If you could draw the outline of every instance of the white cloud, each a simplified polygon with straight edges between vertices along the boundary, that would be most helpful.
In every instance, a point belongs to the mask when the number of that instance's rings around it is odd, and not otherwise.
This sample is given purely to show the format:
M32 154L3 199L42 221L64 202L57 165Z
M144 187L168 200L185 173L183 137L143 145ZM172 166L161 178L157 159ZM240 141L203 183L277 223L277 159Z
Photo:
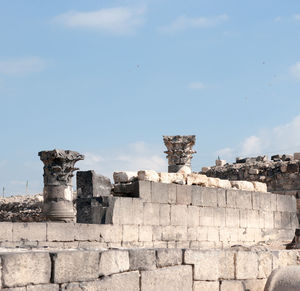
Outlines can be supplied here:
M223 159L231 160L239 156L243 157L248 156L254 156L267 154L270 155L282 153L287 153L300 152L300 115L295 117L292 121L286 124L278 126L268 130L263 130L255 135L246 138L235 148L227 148L219 150L216 154L220 155Z
M36 57L32 56L34 57L29 57L17 58L5 60L0 61L0 74L7 75L23 75L28 73L39 72L45 69L46 65L46 61L39 57Z
M82 170L94 170L98 173L107 176L111 178L114 171L136 171L144 169L150 169L158 171L167 171L167 161L166 157L163 153L163 150L156 146L150 145L140 141L140 142L133 143L123 147L122 149L116 149L110 150L100 153L85 153L85 160L78 162L78 167Z
M200 90L206 87L204 85L202 82L192 82L188 84L188 88L192 90Z
M296 79L300 80L300 61L290 67L289 70L289 71L293 78L294 77Z
M191 28L202 28L213 27L227 20L228 16L225 14L221 15L220 15L213 17L198 17L196 18L188 17L184 15L178 17L171 23L165 26L160 27L159 30L163 32L170 33L181 31Z
M98 31L115 34L130 34L135 32L137 28L141 26L145 21L144 15L146 10L145 7L139 8L116 7L114 8L110 8L87 12L82 12L72 11L59 15L54 18L55 22L60 23L69 28L81 28L98 30Z
M277 16L279 17L274 18L274 22L281 22L282 21L282 17L281 16Z
M292 20L296 21L300 21L300 14L295 14L292 16Z

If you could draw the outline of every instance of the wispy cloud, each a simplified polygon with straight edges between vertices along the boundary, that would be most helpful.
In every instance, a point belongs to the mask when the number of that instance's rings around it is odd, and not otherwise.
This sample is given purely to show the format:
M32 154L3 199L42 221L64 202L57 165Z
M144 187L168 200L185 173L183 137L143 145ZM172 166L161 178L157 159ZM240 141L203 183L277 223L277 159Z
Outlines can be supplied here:
M192 90L200 90L205 88L205 85L201 82L191 82L188 84L188 88Z
M290 73L293 78L300 80L300 61L290 67L289 70Z
M231 160L238 156L253 156L266 154L270 155L280 153L291 153L300 151L300 115L298 115L290 122L267 130L263 130L259 132L255 135L250 136L244 139L237 147L233 148L228 148L220 149L216 154L225 159Z
M79 162L78 166L82 170L94 170L98 173L107 176L111 178L114 171L136 171L144 169L150 169L158 171L167 171L167 160L164 154L163 155L163 150L156 146L148 144L142 141L140 141L125 146L121 149L114 149L99 153L85 153L85 160Z
M292 16L292 20L296 21L300 21L300 14L295 14Z
M159 28L159 31L167 33L171 33L181 31L185 31L183 30L194 28L194 29L199 28L204 28L213 27L227 20L228 20L228 16L225 14L224 14L212 17L197 17L195 18L184 15L177 17L174 21L167 25L163 26Z
M47 64L45 60L39 57L34 56L32 57L12 58L4 60L0 60L0 74L5 75L22 75L30 73L39 72L45 69L45 68Z
M144 17L146 9L145 7L138 8L120 7L111 8L103 9L95 11L85 12L72 11L56 16L54 20L58 23L62 24L69 28L78 28L91 29L106 33L124 35L131 34L135 32L145 21L145 17Z

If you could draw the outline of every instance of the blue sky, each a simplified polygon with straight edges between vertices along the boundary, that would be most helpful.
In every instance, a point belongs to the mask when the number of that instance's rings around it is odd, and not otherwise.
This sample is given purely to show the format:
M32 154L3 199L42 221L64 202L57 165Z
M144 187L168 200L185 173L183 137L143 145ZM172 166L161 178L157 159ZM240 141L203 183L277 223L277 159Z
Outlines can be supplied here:
M0 173L0 188L5 187L6 194L24 194L27 179L30 193L42 192L42 164L37 155L38 151L55 148L76 150L86 155L86 160L77 164L82 169L94 169L99 173L110 176L114 170L153 169L166 172L167 167L161 135L186 134L195 134L197 139L195 148L197 152L192 162L194 171L200 171L202 166L213 165L217 155L232 162L236 156L281 153L292 153L300 150L300 1L173 1L169 0L137 1L0 1L0 97L1 103L0 126L1 132Z

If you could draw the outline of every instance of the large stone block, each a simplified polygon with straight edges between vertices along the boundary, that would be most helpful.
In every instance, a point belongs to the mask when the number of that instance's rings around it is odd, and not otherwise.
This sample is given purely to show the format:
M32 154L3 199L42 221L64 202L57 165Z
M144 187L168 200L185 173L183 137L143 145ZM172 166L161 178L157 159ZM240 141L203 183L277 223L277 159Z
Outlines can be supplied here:
M44 284L40 285L28 285L26 291L59 291L59 285L57 284Z
M129 270L130 265L129 262L129 255L128 251L120 250L109 250L101 253L100 259L99 270L99 274L105 276L107 276L116 273L123 272Z
M176 184L168 184L168 194L169 200L168 198L168 203L173 204L177 203L176 202Z
M258 278L268 278L272 271L272 263L273 265L272 254L269 252L258 252Z
M177 265L181 265L182 263L182 250L180 249L158 249L157 252L157 266L159 267L163 267Z
M135 249L133 250L129 250L129 254L130 270L151 270L156 269L156 255L155 250L151 249Z
M27 253L4 253L0 254L2 263L2 287L12 287L25 286L31 284L43 284L50 283L51 269L51 262L50 258L49 253L35 252Z
M252 205L251 192L245 191L240 191L236 193L236 205L238 208L247 209L252 209Z
M199 207L195 206L188 206L187 209L187 225L190 226L199 226L199 220L200 215L199 211Z
M138 233L139 235L138 225L123 225L123 232L122 241L125 242L137 242L138 240Z
M159 224L162 225L170 225L171 215L171 208L169 204L161 204L159 207Z
M74 223L60 223L48 222L47 225L47 241L74 241L75 237L75 227Z
M0 240L1 242L6 241L10 241L10 243L13 239L12 233L13 223L9 222L1 222L0 235Z
M157 203L168 203L169 196L168 191L168 184L162 183L154 183L153 181L152 186L152 202Z
M258 276L258 257L257 253L253 252L238 251L236 255L236 279L256 279Z
M102 225L98 225L98 226L100 229L100 238L102 242L120 242L122 239L122 226L118 225L112 225L108 224L104 225L104 224Z
M159 217L160 205L157 203L144 203L144 225L159 225Z
M220 291L244 291L244 287L242 282L240 281L236 281L230 280L228 281L221 281L220 287Z
M187 206L185 205L171 205L171 225L175 225L176 226L181 225L186 226L187 224Z
M137 172L131 171L121 171L119 172L114 172L113 175L114 183L125 183L132 182L137 179Z
M75 240L80 241L99 241L100 239L100 232L101 228L99 225L95 224L75 224Z
M224 227L225 225L225 216L226 218L225 208L214 208L212 209L213 213L213 222L214 226L220 226Z
M219 281L210 281L212 282L206 281L194 281L193 284L193 291L219 291Z
M217 207L217 189L213 188L209 188L203 187L201 188L203 195L203 206L213 207Z
M259 199L260 203L260 209L267 211L272 211L271 198L271 194L269 193L259 193L260 195Z
M139 171L138 172L138 179L141 181L146 181L159 182L160 178L157 172L152 170L141 170Z
M46 241L46 223L42 222L43 223L30 222L32 223L13 223L13 227L12 231L13 237L13 241Z
M259 211L257 210L247 210L248 223L248 227L253 228L255 228L259 226L260 224L260 218Z
M187 205L191 204L192 200L192 197L191 186L185 185L176 185L176 190L177 188L176 195L176 203L179 204L183 204Z
M296 212L296 200L294 196L290 195L277 195L277 211L286 212Z
M200 222L199 220L200 226L213 226L214 224L214 217L213 210L214 208L209 207L199 208L200 212Z
M192 204L192 205L197 206L203 206L203 194L202 187L196 186L191 186Z
M163 268L151 271L141 271L141 291L163 291L167 290L178 291L191 291L193 282L192 275L192 266L176 266L172 267Z
M236 206L236 198L239 193L239 191L237 190L228 190L230 189L226 190L226 203L227 207L234 208L236 208L237 204Z
M111 193L112 186L109 178L106 177L95 173L93 170L89 170L91 171L77 171L76 175L77 183L77 197L80 198L88 198L104 196L109 196Z
M95 251L81 251L78 250L74 251L63 251L59 252L51 253L53 268L53 282L58 283L62 283L76 281L81 281L94 279L98 278L99 274L99 252Z
M152 226L149 226L139 225L139 235L138 240L141 242L151 242L152 240Z
M256 291L264 291L265 285L267 280L265 279L260 279L258 280L254 279L252 280L243 280L243 282L245 290Z
M226 207L226 190L224 189L217 189L217 203L218 207Z
M239 227L239 211L238 209L226 208L226 226L229 227Z

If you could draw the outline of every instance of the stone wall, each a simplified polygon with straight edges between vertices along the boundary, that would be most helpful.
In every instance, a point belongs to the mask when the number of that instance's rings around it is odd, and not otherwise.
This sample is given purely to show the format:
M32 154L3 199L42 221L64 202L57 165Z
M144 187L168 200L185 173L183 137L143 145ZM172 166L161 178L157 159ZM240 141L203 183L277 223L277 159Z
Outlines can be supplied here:
M226 251L216 250L166 249L115 249L113 250L79 250L57 251L28 251L0 252L1 264L1 279L0 284L1 290L14 291L52 291L67 290L74 291L78 290L137 291L161 291L165 290L180 291L204 291L211 290L226 291L231 290L240 291L263 291L266 279L273 270L281 266L294 265L298 264L299 251L293 250L288 251L238 250L230 250Z

